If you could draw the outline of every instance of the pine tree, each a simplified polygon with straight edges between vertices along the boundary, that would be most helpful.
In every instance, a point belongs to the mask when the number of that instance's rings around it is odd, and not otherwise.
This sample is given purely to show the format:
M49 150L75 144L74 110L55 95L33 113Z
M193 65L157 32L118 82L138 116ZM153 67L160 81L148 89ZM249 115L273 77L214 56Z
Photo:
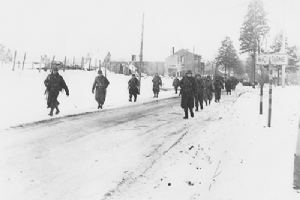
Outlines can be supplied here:
M232 70L236 72L239 65L240 64L238 56L236 50L233 45L233 43L230 38L231 37L226 37L225 40L222 41L222 44L220 48L219 47L218 55L216 59L216 65L219 66L224 66L225 70L225 73L228 72L230 73Z
M252 0L248 6L248 11L245 17L244 22L241 28L240 37L240 49L241 53L247 53L251 54L253 61L253 80L255 83L255 74L254 72L256 71L255 67L256 53L260 53L260 44L262 40L269 31L270 29L267 23L267 21L266 14L264 10L263 3L259 0ZM252 86L255 87L255 84Z

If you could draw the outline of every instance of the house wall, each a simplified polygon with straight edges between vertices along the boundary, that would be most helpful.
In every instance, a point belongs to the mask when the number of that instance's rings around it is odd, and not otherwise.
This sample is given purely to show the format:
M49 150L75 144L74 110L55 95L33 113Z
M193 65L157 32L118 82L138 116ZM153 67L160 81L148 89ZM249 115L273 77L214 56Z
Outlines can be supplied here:
M196 54L190 53L191 52L181 50L181 51L176 52L175 54L168 57L167 57L165 61L166 71L169 74L167 75L173 76L176 74L182 76L187 70L191 70L194 73L200 73L202 72L201 63L201 59L195 59Z

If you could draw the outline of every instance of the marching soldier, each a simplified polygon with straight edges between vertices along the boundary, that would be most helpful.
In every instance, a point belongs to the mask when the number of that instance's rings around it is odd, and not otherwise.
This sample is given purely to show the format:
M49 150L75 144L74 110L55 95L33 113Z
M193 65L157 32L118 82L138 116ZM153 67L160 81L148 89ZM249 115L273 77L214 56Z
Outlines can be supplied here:
M220 102L221 96L221 90L224 89L224 88L223 82L221 78L222 77L216 76L214 81L215 95L215 102Z
M56 66L54 66L51 73L49 74L44 82L45 86L46 86L47 100L47 105L49 109L50 107L50 111L49 115L52 116L53 116L53 112L55 108L56 109L56 113L54 114L59 114L60 111L58 107L59 103L57 99L60 91L63 89L65 90L67 96L69 96L69 91L67 86L63 78L58 72L58 67Z
M231 79L229 78L228 77L225 81L225 88L228 96L229 93L231 95L232 84L233 84Z
M179 84L179 80L176 76L173 81L173 85L175 92L176 95L178 90Z
M207 76L205 82L205 91L207 100L208 100L208 103L210 106L213 96L214 87L213 89L213 83L210 76ZM207 104L207 103L206 101L206 106Z
M153 88L154 98L158 98L158 93L159 95L160 88L162 85L162 81L159 75L157 74L159 73L156 73L152 81L153 83Z
M180 82L181 91L181 106L184 110L185 115L184 118L184 119L188 119L188 110L190 110L191 117L194 117L193 109L194 107L194 99L196 87L195 79L192 75L192 72L189 70Z
M96 88L95 99L98 103L98 109L102 108L105 101L106 95L106 90L108 86L110 83L105 76L104 77L101 70L98 71L98 75L95 79L94 83L93 84L92 91L93 95Z
M199 73L198 75L197 73L196 78L196 85L195 102L195 107L196 107L195 111L198 111L199 104L200 102L200 107L202 111L203 108L204 94L204 90L205 84L204 86L204 81Z
M139 82L135 75L136 74L132 74L132 78L130 79L128 83L129 95L129 100L131 103L132 99L132 95L134 98L134 102L136 102L138 93L139 93Z

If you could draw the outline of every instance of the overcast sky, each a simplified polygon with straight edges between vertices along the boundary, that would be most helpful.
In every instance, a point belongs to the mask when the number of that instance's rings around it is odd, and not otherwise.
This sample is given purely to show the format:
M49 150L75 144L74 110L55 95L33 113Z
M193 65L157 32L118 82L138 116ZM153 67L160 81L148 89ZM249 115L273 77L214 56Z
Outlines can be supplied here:
M91 51L95 57L102 58L110 51L114 59L130 59L131 54L138 54L140 49L142 14L145 13L144 54L144 60L163 60L170 54L172 45L176 50L186 48L202 55L205 60L214 58L222 40L227 36L231 37L236 48L239 49L239 40L240 28L247 10L248 0L126 0L0 0L1 4L0 9L0 42L13 50L17 49L20 54L27 50L29 57L38 57L43 54L54 55L58 58L65 56L79 58ZM271 38L285 27L290 44L296 44L300 47L300 0L264 0L265 9L268 14L269 23L271 27Z

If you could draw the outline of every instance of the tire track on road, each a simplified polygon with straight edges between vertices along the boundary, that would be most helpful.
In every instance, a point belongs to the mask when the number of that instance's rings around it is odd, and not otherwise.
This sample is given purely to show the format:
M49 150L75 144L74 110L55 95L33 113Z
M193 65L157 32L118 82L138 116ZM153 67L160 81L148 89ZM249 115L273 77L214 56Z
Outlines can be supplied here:
M182 128L176 131L171 132L169 135L173 135L175 134L182 133L179 138L178 138L165 150L160 153L159 154L159 149L163 148L164 147L164 143L163 143L159 145L149 154L144 157L150 158L153 157L157 154L158 154L156 159L155 157L143 170L140 170L141 172L137 174L132 173L128 176L127 177L123 177L121 181L117 184L115 188L109 191L105 194L101 200L107 200L113 198L113 196L118 194L119 193L120 193L123 188L121 187L127 187L133 184L140 178L144 177L145 174L161 159L172 149L177 145L181 142L180 141L189 133L187 126Z

